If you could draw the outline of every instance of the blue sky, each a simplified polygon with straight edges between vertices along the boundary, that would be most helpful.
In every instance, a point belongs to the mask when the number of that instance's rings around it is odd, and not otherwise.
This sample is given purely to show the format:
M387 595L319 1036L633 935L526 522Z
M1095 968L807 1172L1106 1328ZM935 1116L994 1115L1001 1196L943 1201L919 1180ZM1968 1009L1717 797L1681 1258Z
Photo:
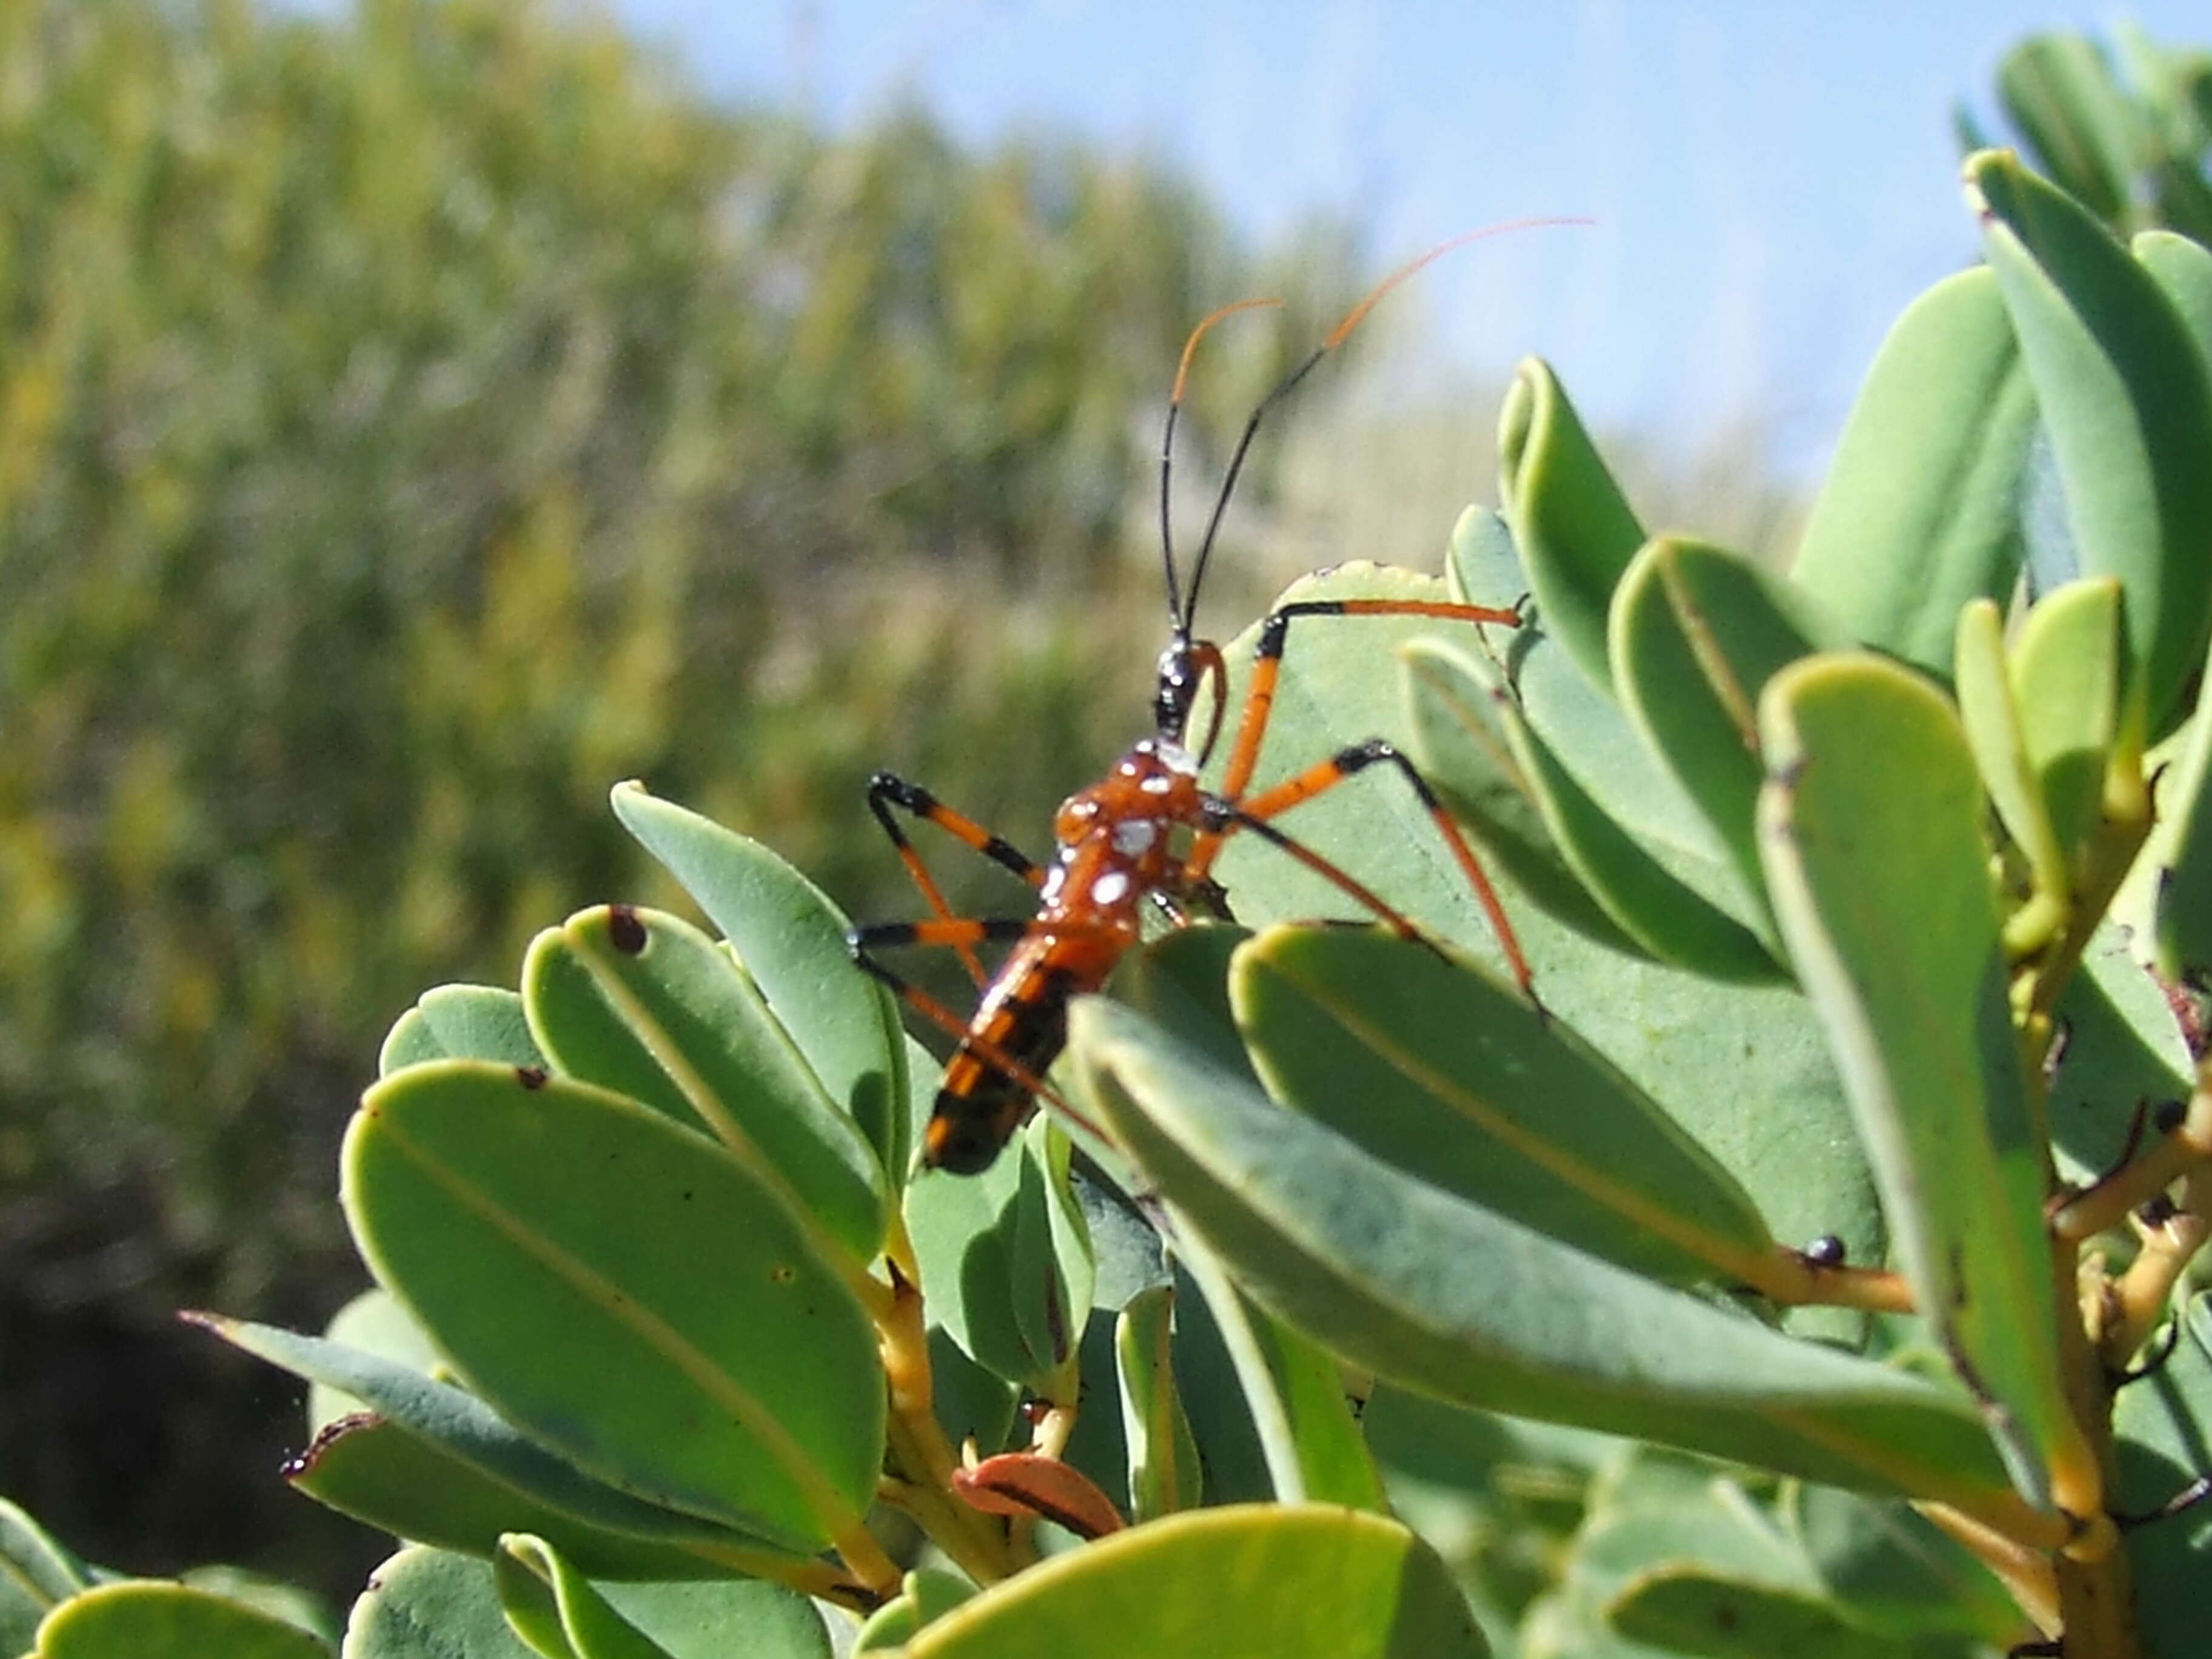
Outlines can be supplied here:
M1755 416L1782 456L1808 465L1823 454L1887 324L1917 291L1975 254L1971 226L1959 203L1949 109L1962 96L1985 108L1990 70L2007 44L2037 27L2103 27L2117 15L2108 7L2016 0L1714 0L1391 5L1378 0L932 0L902 5L884 0L615 0L618 15L671 47L709 90L779 101L839 125L915 97L969 140L1043 123L1176 161L1243 226L1263 237L1318 207L1347 215L1364 229L1376 270L1466 227L1527 215L1590 215L1596 227L1492 240L1454 256L1421 279L1422 319L1469 368L1500 370L1529 351L1550 357L1588 414L1695 441ZM2200 0L2148 0L2129 13L2157 39L2212 40L2212 10Z

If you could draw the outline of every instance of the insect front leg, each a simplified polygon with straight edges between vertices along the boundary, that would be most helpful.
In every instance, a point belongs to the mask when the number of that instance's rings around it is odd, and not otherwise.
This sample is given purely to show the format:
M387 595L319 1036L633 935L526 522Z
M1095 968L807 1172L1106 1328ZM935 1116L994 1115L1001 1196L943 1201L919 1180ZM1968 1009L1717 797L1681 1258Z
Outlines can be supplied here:
M1018 848L977 822L944 805L929 790L881 770L872 776L866 791L869 807L936 920L949 922L957 920L927 866L891 810L895 807L919 820L933 824L1034 887L1042 884L1043 868ZM947 939L943 941L954 950L979 988L988 977L971 943Z

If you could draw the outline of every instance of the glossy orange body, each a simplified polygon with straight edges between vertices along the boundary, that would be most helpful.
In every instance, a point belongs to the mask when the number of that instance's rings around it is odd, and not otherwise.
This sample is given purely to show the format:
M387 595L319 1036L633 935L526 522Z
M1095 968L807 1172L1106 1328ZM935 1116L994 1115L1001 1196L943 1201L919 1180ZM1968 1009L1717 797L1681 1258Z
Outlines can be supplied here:
M985 1168L1035 1104L1036 1085L1065 1046L1068 1000L1100 988L1124 953L1140 941L1142 907L1157 894L1180 895L1185 861L1170 848L1172 831L1205 828L1208 798L1199 784L1197 762L1177 744L1146 738L1125 755L1103 781L1068 798L1055 817L1056 857L1041 887L1036 920L994 975L948 1067L925 1135L924 1157L931 1165L964 1174Z

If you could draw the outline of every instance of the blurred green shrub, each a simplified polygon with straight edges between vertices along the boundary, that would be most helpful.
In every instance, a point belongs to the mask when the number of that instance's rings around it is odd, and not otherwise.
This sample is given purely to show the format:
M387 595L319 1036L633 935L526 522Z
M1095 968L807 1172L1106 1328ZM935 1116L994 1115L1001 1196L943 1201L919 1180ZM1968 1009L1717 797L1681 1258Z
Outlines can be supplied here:
M1158 599L1150 565L1124 567L1122 523L1180 332L1203 307L1261 281L1190 193L1156 171L1034 141L969 157L915 115L836 143L769 116L719 111L603 24L508 0L374 0L339 20L271 15L240 1L26 0L0 9L0 1231L14 1289L52 1304L142 1294L249 1307L343 1258L326 1198L329 1147L379 1033L423 982L504 971L541 919L599 893L653 890L602 807L608 781L630 774L775 838L857 909L912 907L859 799L872 765L898 764L1018 833L1140 719ZM1194 393L1199 441L1276 363L1246 334Z
M2062 31L2029 35L2009 50L1998 66L1995 82L1998 103L2038 167L2124 236L2150 228L2170 228L2212 246L2212 184L2205 172L2212 150L2212 50L2160 44L2135 25L2124 21L2114 27L2111 50L2089 36ZM1960 119L1961 148L1971 152L1988 143L1962 112Z

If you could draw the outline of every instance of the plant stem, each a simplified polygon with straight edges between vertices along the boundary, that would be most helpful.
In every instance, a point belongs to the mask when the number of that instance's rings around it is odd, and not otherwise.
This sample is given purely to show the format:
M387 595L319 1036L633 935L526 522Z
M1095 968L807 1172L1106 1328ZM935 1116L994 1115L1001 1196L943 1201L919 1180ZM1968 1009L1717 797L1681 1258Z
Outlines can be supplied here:
M2077 1243L2119 1222L2131 1210L2212 1158L2212 1060L2200 1063L2194 1092L2183 1121L2144 1155L2121 1167L2064 1203L2051 1217L2052 1233L2060 1241Z

